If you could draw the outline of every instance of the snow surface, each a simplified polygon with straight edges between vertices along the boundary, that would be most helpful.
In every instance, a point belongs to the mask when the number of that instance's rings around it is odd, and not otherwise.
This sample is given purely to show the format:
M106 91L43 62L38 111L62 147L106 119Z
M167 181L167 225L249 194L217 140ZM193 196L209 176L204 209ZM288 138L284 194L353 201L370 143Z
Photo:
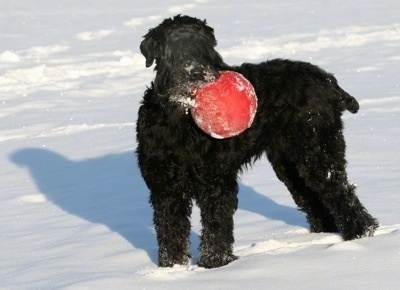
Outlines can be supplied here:
M1 160L0 209L0 289L398 289L400 285L400 99L400 2L396 0L379 1L369 0L226 1L92 0L81 1L13 0L0 2L0 156ZM360 101L361 109L357 115L345 114L349 178L358 184L358 195L370 212L380 220L381 226L375 237L345 242L336 234L310 234L303 213L298 211L285 187L277 181L266 159L259 162L243 176L241 183L240 205L235 217L235 253L240 259L222 268L206 270L194 265L198 256L199 212L195 209L193 216L192 241L193 265L160 270L156 265L157 249L147 191L137 167L134 152L137 111L142 94L154 75L152 69L145 69L145 60L139 52L141 37L164 18L179 13L205 18L215 29L219 50L230 65L279 57L310 61L334 73L343 87Z

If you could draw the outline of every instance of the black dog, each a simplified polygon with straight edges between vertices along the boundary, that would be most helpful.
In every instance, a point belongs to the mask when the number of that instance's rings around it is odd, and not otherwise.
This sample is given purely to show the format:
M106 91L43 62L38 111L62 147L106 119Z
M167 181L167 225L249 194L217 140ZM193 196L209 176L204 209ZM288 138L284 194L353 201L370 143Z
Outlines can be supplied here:
M166 267L175 264L187 264L191 256L189 250L190 217L193 199L200 208L202 226L199 265L208 268L223 266L236 258L233 254L233 215L238 205L238 175L242 169L266 154L278 178L286 185L298 207L305 212L312 232L340 232L345 240L372 235L379 224L366 210L355 195L355 186L348 182L346 173L345 146L341 116L344 109L356 114L359 108L357 101L337 85L336 79L332 75L309 63L277 59L257 64L246 64L236 67L228 66L214 49L216 42L213 31L203 20L179 15L171 19L167 19L146 34L140 48L146 59L146 66L150 67L155 60L156 77L150 88L146 90L137 120L138 161L143 177L151 192L150 201L154 209L154 221L159 248L159 266ZM230 70L242 73L253 85L258 97L258 109L252 126L238 136L221 140L214 139L204 133L196 126L187 110L195 88L215 78L221 70Z

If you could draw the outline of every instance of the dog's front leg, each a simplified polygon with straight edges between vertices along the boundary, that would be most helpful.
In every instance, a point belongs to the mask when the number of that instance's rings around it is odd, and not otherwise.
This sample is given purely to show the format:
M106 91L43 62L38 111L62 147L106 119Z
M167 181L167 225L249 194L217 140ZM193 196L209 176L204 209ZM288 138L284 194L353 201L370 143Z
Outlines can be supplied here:
M162 192L152 192L151 194L150 201L154 209L154 214L153 219L155 227L159 249L158 254L158 262L160 267L171 267L175 264L186 265L190 262L191 256L189 252L190 217L192 205L191 199L180 196L174 192L168 193L166 189Z
M199 266L207 268L216 268L227 264L238 258L233 255L233 245L234 239L233 230L234 226L233 221L233 215L237 208L237 195L238 189L236 179L228 184L220 185L205 193L196 200L201 212L202 232L200 246L200 257Z

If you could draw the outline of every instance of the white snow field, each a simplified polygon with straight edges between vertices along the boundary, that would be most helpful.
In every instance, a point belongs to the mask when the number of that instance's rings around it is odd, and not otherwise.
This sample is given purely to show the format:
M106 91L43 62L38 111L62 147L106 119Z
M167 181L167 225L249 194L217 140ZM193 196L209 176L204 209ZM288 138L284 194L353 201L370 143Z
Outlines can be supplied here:
M400 2L396 0L377 1L367 0L340 1L295 0L269 1L251 0L191 1L119 0L54 1L40 0L1 0L0 5L0 232L0 289L400 289ZM298 211L287 190L277 179L265 159L242 176L238 210L235 216L235 253L240 259L224 267L208 270L196 266L200 228L198 209L193 212L192 244L193 260L192 265L163 269L157 268L157 247L147 189L138 170L134 153L137 111L143 92L154 76L153 69L145 69L145 60L138 49L142 36L164 19L179 13L205 18L214 29L219 42L217 48L227 63L255 62L280 57L312 62L335 74L341 86L359 100L361 108L358 114L344 113L349 178L358 185L358 196L370 213L379 219L381 226L374 237L344 242L338 234L310 234L303 212Z

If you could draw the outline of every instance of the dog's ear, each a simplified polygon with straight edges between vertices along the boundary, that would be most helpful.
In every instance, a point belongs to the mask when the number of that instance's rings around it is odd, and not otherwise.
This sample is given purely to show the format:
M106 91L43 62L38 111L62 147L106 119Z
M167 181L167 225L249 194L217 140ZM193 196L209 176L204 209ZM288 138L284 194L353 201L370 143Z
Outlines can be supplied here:
M155 59L156 55L156 45L153 39L149 37L147 37L141 42L140 47L141 53L143 54L146 59L146 67L150 67L153 63Z
M217 45L217 41L215 37L214 30L213 28L207 25L207 22L205 18L202 22L202 25L200 27L202 31L208 38L210 42L213 46L214 48Z

